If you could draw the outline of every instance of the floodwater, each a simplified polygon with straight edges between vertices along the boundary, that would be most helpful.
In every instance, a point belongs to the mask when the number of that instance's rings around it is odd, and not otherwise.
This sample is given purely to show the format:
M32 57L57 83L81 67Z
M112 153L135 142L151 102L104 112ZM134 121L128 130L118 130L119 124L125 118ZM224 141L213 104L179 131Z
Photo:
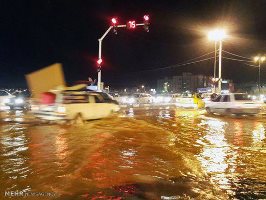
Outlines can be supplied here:
M265 136L266 118L259 117L239 118L208 115L203 111L199 111L168 107L154 108L128 108L109 118L87 122L83 125L67 125L47 124L34 122L30 123L24 122L24 113L10 114L8 121L2 121L0 125L0 163L1 167L0 172L0 199L37 199L35 195L42 199L130 199L136 200L141 199L266 199L266 141ZM33 194L28 192L37 192Z

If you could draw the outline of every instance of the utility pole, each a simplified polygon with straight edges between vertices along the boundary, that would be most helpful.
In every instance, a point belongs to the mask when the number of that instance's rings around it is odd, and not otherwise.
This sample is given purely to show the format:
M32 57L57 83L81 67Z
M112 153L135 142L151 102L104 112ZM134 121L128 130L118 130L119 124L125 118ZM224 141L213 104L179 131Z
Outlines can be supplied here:
M255 63L258 62L259 72L258 80L258 84L259 94L261 94L261 79L260 81L261 77L260 78L261 74L261 63L265 61L266 57L265 59L265 56L256 56L254 59Z
M221 86L222 80L221 76L222 72L222 40L220 40L219 43L219 73L218 88L218 92L221 93Z
M217 42L216 40L214 45L215 47L214 63L214 75L213 76L214 80L213 78L214 82L214 93L216 93L216 80L215 82L216 78L216 63L217 51L216 50Z

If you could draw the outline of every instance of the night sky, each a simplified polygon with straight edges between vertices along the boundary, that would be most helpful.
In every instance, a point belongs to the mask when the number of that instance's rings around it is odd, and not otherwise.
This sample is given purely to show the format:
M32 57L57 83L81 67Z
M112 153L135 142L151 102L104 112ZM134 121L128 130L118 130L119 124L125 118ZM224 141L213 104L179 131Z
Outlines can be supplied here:
M103 82L115 88L144 84L155 87L157 78L188 72L198 74L213 75L213 60L185 66L162 70L152 70L184 62L208 52L214 51L214 43L209 41L206 35L208 30L219 25L226 27L229 37L223 44L224 50L250 58L257 54L266 52L266 1L262 0L239 1L203 0L178 0L172 1L140 0L136 1L132 0L101 0L94 1L64 0L60 1L54 0L23 1L1 0L0 5L1 26L0 37L0 87L10 87L27 86L24 75L56 62L62 62L67 83L71 85L77 80L85 80L89 77L97 78L96 63L98 52L98 40L110 25L110 19L114 16L118 17L119 24L125 24L129 19L141 23L144 14L149 14L151 19L150 32L145 32L142 27L138 27L134 30L118 29L118 34L109 33L103 42L103 55L104 63L102 68ZM231 61L223 59L223 77L231 79L237 82L257 81L258 69L247 65L242 62ZM262 67L262 80L266 82L266 62L264 70ZM227 57L233 56L223 55Z

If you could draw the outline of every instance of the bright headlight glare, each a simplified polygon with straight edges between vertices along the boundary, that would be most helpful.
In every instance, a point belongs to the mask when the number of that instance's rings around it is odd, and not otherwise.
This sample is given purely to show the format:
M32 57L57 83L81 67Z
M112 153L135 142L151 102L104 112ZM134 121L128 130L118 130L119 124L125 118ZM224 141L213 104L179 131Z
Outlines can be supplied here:
M2 101L5 103L9 103L10 101L11 100L7 98Z
M21 98L17 98L16 100L15 98L15 104L21 104L25 101Z
M126 103L127 102L127 98L123 97L122 100L123 103Z
M169 97L165 97L164 100L165 103L169 103L171 100L171 98Z
M62 106L58 107L57 111L60 113L64 113L66 110L66 108Z
M129 98L128 101L128 103L134 103L135 101L135 99L133 98Z

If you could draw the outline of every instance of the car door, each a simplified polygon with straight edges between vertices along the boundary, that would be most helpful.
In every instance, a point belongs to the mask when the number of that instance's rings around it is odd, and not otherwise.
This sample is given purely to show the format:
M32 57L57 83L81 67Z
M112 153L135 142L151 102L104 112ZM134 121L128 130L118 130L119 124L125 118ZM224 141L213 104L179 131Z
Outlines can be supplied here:
M220 112L225 114L229 114L227 113L230 108L231 108L230 95L223 95L220 100L221 105L220 108Z
M221 103L220 101L222 97L222 95L219 95L218 97L213 100L212 101L209 105L209 107L211 111L211 112L220 113Z
M113 104L108 102L105 102L105 101L102 97L101 95L93 95L94 99L94 103L92 103L92 106L91 111L93 115L93 119L98 119L106 117L112 112L112 108Z

